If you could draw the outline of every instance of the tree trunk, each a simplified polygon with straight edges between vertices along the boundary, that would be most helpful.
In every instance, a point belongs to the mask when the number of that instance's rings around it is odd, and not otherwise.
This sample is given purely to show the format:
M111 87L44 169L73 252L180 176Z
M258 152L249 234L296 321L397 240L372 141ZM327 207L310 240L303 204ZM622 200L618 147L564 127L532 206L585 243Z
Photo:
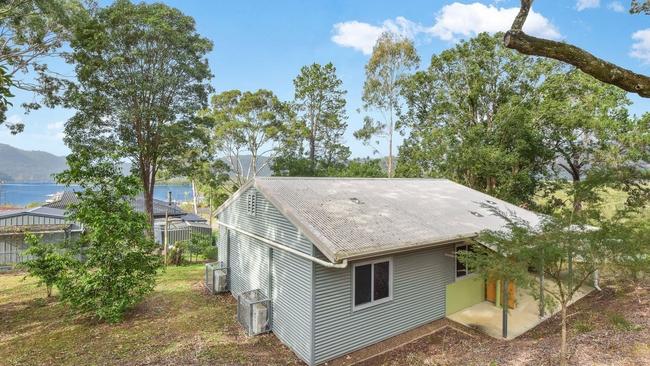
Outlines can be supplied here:
M147 216L149 226L147 230L147 235L151 240L154 236L153 227L154 222L153 203L153 188L151 188L154 184L145 184L145 188L143 194L144 198L145 212Z
M567 328L566 323L567 319L566 304L562 302L561 307L561 338L560 361L560 365L565 366L568 364L567 355Z
M193 178L191 181L193 200L193 206L194 214L198 214L197 192L196 188L195 181Z
M310 134L309 143L309 152L310 168L313 175L315 168L315 153L316 145L315 141L316 137L316 130L315 132L316 124L312 121L312 126Z
M388 178L392 178L393 176L393 127L392 112L392 108L390 113L391 113L388 130L388 139L389 151L387 165L388 174Z

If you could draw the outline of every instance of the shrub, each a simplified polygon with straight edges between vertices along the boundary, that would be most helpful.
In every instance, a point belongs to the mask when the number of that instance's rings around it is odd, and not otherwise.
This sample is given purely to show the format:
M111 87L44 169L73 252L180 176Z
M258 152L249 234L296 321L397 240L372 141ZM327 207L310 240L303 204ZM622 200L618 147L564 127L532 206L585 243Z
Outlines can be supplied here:
M208 235L197 234L193 234L188 242L188 251L190 258L190 262L197 258L199 254L200 254L207 258L208 256L205 254L211 254L210 249L213 247L212 242L212 237Z
M167 264L175 265L178 266L183 264L183 257L185 252L188 247L188 241L177 241L174 245L174 247L170 249L167 255Z
M37 277L39 285L45 285L46 289L47 297L51 297L53 286L59 282L70 261L68 257L55 251L55 244L46 244L33 234L27 233L25 237L25 241L29 247L23 254L31 258L20 264L20 268L25 268L28 272L29 276Z
M91 314L103 321L112 322L119 322L128 310L137 304L154 289L157 272L161 263L160 256L155 254L156 245L153 240L145 235L149 228L146 216L133 210L130 201L137 191L137 179L114 174L103 179L95 178L99 182L79 193L80 202L72 207L72 215L75 220L83 224L86 230L80 239L86 258L84 262L79 262L67 272L60 282L61 298L79 313ZM94 176L100 175L93 170Z

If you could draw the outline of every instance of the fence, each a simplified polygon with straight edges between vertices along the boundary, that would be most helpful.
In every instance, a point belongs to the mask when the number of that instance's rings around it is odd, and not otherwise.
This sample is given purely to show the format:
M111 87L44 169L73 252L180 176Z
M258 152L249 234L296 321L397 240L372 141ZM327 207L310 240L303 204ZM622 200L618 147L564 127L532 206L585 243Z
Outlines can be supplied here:
M15 234L4 234L0 235L0 265L14 265L29 259L28 256L23 255L23 253L28 247L24 240L25 233ZM64 231L54 231L56 232L51 232L40 234L42 242L47 243L60 243L68 240L77 238L80 234L76 232L71 233L67 233Z

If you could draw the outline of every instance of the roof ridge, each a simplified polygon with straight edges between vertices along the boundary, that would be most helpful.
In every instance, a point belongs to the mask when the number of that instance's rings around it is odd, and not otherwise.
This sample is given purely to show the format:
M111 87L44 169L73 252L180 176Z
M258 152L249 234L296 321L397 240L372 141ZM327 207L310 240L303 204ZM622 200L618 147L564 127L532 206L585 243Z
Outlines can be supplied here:
M402 178L400 177L396 178L376 177L311 177L293 176L289 177L285 176L270 176L266 177L256 177L255 180L363 180L386 181L451 181L450 179L444 178L416 178L406 177Z

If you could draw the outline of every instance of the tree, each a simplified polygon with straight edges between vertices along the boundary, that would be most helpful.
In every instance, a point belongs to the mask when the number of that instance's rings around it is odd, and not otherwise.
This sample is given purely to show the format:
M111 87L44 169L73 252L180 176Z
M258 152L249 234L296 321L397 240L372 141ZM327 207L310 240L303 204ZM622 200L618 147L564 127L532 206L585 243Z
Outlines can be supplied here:
M100 157L107 154L115 154L130 161L135 174L140 178L149 224L149 235L153 235L153 195L157 172L164 167L170 168L187 150L195 148L205 120L197 117L197 111L206 107L208 94L211 89L208 83L211 75L205 55L213 48L211 42L196 33L194 20L175 9L162 4L133 4L127 0L120 0L107 7L94 11L90 20L75 28L69 60L76 67L77 81L66 93L67 104L78 111L66 124L66 143L75 155L82 151Z
M322 175L329 167L343 164L350 154L349 148L342 143L343 135L347 126L345 110L346 101L345 97L346 91L342 89L342 81L336 76L336 69L331 62L323 66L315 63L311 65L302 67L300 73L294 80L295 93L293 105L297 116L295 125L282 135L282 150L274 160L273 169L276 175L285 170L289 171L288 175L313 176Z
M559 73L548 76L540 88L540 102L536 109L536 125L540 130L544 139L544 143L553 153L554 165L570 177L571 184L568 196L575 199L571 203L574 210L579 211L582 207L583 196L598 192L589 188L595 185L602 185L606 182L594 181L603 178L602 173L607 170L629 167L635 161L629 154L629 147L626 143L637 131L636 125L638 121L628 117L626 106L630 104L623 90L600 82L578 70L572 69L565 73Z
M213 96L211 100L211 109L206 113L214 122L212 141L213 148L217 155L225 156L234 175L233 180L235 190L250 179L255 177L264 166L274 157L276 150L274 143L281 130L286 126L291 118L291 112L287 105L279 100L271 91L262 89L254 92L242 92L238 90L231 90ZM248 165L244 167L243 158L246 153L251 155ZM258 161L262 157L266 157L267 161L262 163Z
M329 170L327 176L348 177L371 178L385 178L387 175L383 165L383 159L373 159L367 158L365 159L355 159L348 161L344 167L332 168Z
M149 228L146 215L134 211L131 204L134 197L140 190L138 179L133 176L124 176L121 170L120 157L116 154L98 159L91 153L81 153L68 155L69 169L58 176L59 182L65 184L80 183L82 190L78 193L79 203L70 206L71 218L84 226L85 230L80 239L80 245L85 260L74 264L59 283L61 298L75 310L85 314L91 314L101 320L109 322L117 322L122 319L126 311L134 306L154 289L157 272L161 264L161 257L154 252L157 247L156 243L144 235Z
M582 49L570 44L535 37L525 34L522 29L534 0L521 0L520 10L514 20L510 30L504 34L504 43L506 47L511 48L528 55L542 56L558 60L574 66L589 75L605 83L616 86L628 92L635 93L646 98L650 97L650 78L601 59ZM650 4L647 0L641 2L632 0L631 13L649 13Z
M502 46L499 35L491 36L483 32L476 37L459 43L454 47L432 56L430 67L403 80L401 90L405 103L404 111L400 112L400 123L410 131L399 151L398 175L410 177L445 177L512 202L530 204L546 173L551 154L543 144L543 137L535 124L533 111L538 99L537 89L545 76L550 75L554 64L521 55Z
M59 283L70 261L68 257L63 254L58 253L55 249L55 245L51 243L43 243L40 238L28 232L25 236L25 242L29 248L23 254L29 259L21 263L20 267L26 269L30 276L38 278L40 284L45 285L48 299L51 296L53 287L55 284Z
M639 258L632 250L639 244L626 234L629 227L623 220L602 221L599 229L588 225L585 221L586 216L569 214L546 218L538 227L532 224L494 209L495 214L505 219L507 223L507 230L491 231L482 232L476 240L474 250L460 253L460 260L486 279L514 282L526 289L541 302L540 309L560 307L561 327L560 365L567 365L567 307L581 289L605 264L611 265L629 263L632 256ZM545 281L551 282L552 286L544 286L528 270L532 270ZM612 259L617 257L619 261L615 263ZM646 256L646 266L650 264ZM643 245L648 246L647 240Z
M86 11L81 2L76 0L5 0L0 5L0 82L0 125L6 121L6 112L11 104L9 99L13 97L10 88L20 89L41 96L43 100L22 104L27 111L40 108L42 103L50 107L60 103L59 92L63 85L60 75L50 70L45 62L48 58L60 56L60 49L69 38L71 25L84 15ZM25 127L19 123L7 125L13 135L20 132Z
M375 109L380 112L384 119L380 121L369 116L364 117L364 123L361 129L355 131L354 136L366 143L370 143L373 137L385 137L388 145L388 155L387 159L388 177L392 178L394 174L393 153L393 132L401 127L395 122L395 113L400 107L400 93L402 82L409 71L418 67L419 57L411 40L392 33L386 32L381 35L373 49L372 55L365 68L366 76L363 91L363 101L365 110Z

